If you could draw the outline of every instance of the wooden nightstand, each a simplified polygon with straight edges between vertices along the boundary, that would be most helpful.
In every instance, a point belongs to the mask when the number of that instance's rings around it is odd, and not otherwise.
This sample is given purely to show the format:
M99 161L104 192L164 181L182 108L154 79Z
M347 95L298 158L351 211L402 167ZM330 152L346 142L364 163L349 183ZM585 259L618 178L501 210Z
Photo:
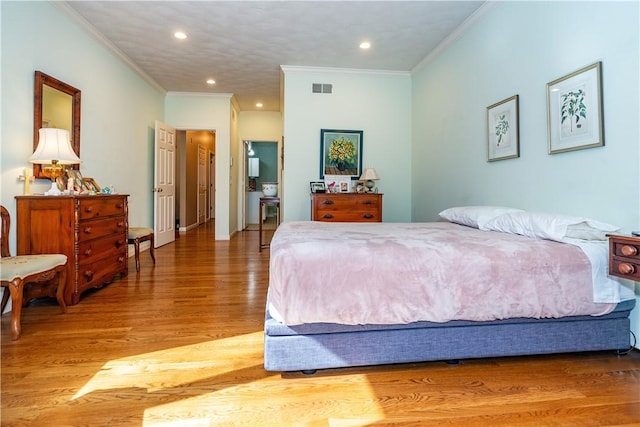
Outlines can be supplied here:
M624 278L636 281L640 281L640 237L613 235L606 235L609 239L609 274L613 276Z
M311 193L311 219L314 221L337 222L382 222L382 194L378 193Z

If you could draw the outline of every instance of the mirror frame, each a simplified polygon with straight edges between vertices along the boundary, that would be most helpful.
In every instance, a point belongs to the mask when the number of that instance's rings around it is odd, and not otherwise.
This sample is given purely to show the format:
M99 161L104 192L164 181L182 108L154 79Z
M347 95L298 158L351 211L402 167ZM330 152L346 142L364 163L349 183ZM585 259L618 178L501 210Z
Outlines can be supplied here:
M43 86L45 85L69 95L72 97L72 128L69 133L72 147L76 155L80 156L80 122L81 100L81 91L78 89L63 82L40 71L35 71L34 88L34 114L33 137L33 151L35 152L38 144L39 130L42 126L42 112L43 108L42 103ZM33 164L33 175L37 178L49 179L43 172L41 164ZM73 165L73 169L79 169L79 165Z

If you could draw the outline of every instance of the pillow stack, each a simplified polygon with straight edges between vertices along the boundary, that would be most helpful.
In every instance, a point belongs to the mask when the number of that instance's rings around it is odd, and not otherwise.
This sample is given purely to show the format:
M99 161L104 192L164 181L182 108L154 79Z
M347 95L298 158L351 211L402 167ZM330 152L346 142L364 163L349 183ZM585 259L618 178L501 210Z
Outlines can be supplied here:
M540 212L529 212L519 209L495 206L466 206L464 207L453 207L440 212L439 216L451 222L479 229L485 231L495 231L522 235L530 237L559 241L563 241L567 238L585 240L606 240L606 234L618 231L620 227L587 218Z

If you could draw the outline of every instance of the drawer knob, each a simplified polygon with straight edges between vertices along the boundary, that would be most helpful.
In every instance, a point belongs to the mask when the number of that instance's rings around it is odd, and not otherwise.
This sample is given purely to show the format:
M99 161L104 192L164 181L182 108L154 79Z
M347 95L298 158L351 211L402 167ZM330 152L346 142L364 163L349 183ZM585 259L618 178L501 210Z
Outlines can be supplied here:
M86 207L85 208L85 212L90 213L93 211L93 207L92 206L88 206Z
M124 227L124 222L120 221L122 222L118 222L117 225L117 227L120 228Z
M92 280L94 273L93 271L89 270L88 270L84 272L84 276L86 277L88 282Z
M329 213L325 214L324 213L323 218L329 219L333 218L333 215L331 214L327 214Z
M369 219L373 218L373 214L368 213L364 213L366 214L363 214L363 218Z
M623 245L620 250L621 253L625 256L629 257L634 256L638 254L638 251L636 247L631 245Z
M86 249L84 253L86 256L90 256L92 254L92 250L93 249L90 248Z
M122 209L123 208L123 204L121 203L117 203L116 206L118 209Z
M362 202L364 203L362 204L367 205L371 205L374 203L370 200L366 200Z
M335 203L331 200L326 199L321 202L325 205L331 205Z
M118 248L124 244L124 241L122 239L115 241L115 246Z
M120 257L119 256L117 260L118 262L119 263L123 263L124 259L125 258L121 256Z
M635 273L635 269L634 265L627 263L623 263L618 264L618 269L619 273L626 275L631 275Z
M92 227L85 227L84 232L86 234L91 234L92 232Z

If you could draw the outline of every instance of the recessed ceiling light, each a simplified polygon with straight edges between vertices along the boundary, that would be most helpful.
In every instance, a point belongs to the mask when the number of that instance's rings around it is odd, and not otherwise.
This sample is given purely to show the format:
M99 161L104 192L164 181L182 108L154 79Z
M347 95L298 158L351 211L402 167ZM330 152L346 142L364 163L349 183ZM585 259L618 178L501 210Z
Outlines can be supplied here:
M365 41L363 42L361 42L359 46L362 49L368 49L372 46L371 45L369 42Z
M205 82L210 85L214 85L216 83L214 79L209 79Z
M256 107L258 108L262 108L263 106L263 104L259 102L257 104L256 102Z
M178 31L174 33L175 38L180 39L186 39L187 37L186 33L185 33L181 31Z

